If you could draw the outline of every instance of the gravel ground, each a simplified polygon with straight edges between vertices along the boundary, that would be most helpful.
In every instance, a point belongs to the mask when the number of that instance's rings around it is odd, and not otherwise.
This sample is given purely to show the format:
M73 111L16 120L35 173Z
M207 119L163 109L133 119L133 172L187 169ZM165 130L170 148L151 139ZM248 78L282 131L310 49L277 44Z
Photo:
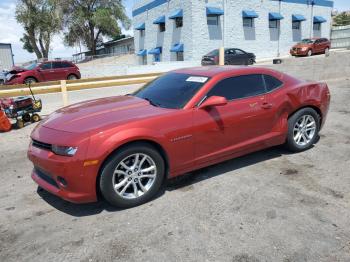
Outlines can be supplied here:
M93 204L75 205L59 199L43 191L37 191L37 187L30 177L32 165L25 156L32 125L0 135L0 261L176 261L232 261L247 262L270 261L350 261L350 133L350 111L349 107L350 93L350 80L328 81L332 96L332 104L326 125L321 133L319 142L310 150L297 154L290 154L280 147L265 150L200 170L178 181L170 181L156 199L149 203L132 209L118 210L102 202ZM85 99L129 92L138 86L98 89L70 93L70 100L74 102ZM61 98L58 94L42 95L46 114L60 106Z

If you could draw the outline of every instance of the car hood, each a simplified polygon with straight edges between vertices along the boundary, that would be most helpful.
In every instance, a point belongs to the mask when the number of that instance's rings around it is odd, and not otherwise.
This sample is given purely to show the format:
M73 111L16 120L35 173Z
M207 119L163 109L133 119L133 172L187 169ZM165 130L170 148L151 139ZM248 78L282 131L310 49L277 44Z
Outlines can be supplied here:
M87 101L79 103L60 109L53 113L40 124L48 128L74 133L81 133L113 126L124 124L129 122L136 121L151 117L159 116L173 111L173 109L168 109L152 106L148 101L132 96L118 96L114 97L111 97Z
M11 74L15 74L23 72L28 71L27 69L20 67L14 67L7 73Z

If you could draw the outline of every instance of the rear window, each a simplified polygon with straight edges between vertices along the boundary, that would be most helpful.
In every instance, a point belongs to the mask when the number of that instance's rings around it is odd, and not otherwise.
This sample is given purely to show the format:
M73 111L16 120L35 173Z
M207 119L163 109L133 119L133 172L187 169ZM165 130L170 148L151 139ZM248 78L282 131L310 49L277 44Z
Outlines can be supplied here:
M274 77L269 75L264 75L264 78L267 91L268 92L272 91L282 86L283 84L284 83Z
M139 90L132 94L137 97L142 98L149 101L152 105L167 108L176 109L183 108L187 103L196 93L209 79L208 77L197 76L185 74L177 73L169 73L162 76L147 84Z
M74 65L70 63L66 62L62 62L62 67L65 68L74 67Z

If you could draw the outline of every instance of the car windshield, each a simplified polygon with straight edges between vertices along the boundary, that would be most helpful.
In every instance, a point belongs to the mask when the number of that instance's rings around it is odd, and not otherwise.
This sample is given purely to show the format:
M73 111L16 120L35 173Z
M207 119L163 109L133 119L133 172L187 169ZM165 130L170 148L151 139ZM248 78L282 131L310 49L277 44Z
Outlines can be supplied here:
M310 39L304 39L299 43L302 44L307 44L314 43L314 40Z
M207 54L206 56L218 56L219 55L219 51L220 50L216 49L212 51Z
M25 68L23 69L29 70L33 70L37 65L37 63L32 63L23 67Z
M164 108L177 109L183 108L186 104L196 93L208 80L208 77L189 75L190 74L174 73L168 73L164 75L147 84L143 87L134 93L132 95L149 101L152 105L162 107Z

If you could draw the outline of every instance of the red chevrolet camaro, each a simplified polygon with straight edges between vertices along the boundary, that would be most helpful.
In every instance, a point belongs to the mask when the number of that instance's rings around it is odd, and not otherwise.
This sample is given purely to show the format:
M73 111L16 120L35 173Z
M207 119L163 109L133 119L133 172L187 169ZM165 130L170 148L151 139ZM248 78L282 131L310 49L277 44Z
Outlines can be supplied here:
M151 199L157 192L166 178L178 176L191 171L268 147L284 144L292 151L296 152L308 149L315 143L319 131L325 122L330 102L330 93L326 84L302 81L290 76L270 69L249 67L202 67L178 70L164 74L131 95L111 97L83 102L60 109L52 114L33 130L28 156L35 166L31 177L40 187L68 201L80 203L97 201L99 194L114 206L127 207L139 205Z

